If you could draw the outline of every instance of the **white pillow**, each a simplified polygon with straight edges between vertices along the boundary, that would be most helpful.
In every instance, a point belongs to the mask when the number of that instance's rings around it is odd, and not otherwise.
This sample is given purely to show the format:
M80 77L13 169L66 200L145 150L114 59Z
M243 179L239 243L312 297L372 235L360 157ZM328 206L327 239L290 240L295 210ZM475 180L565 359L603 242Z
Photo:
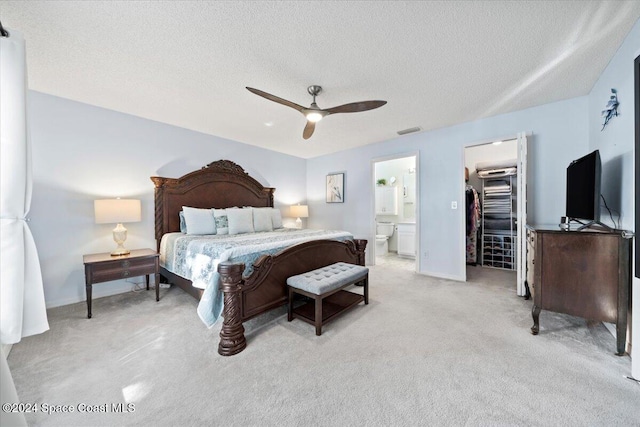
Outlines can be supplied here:
M237 234L254 232L253 221L253 208L246 208L242 209L236 208L231 208L227 209L226 208L229 228L227 232L231 235Z
M271 212L272 218L271 217L272 222L272 226L274 230L275 229L283 228L283 225L281 213L280 209L274 208L273 207Z
M183 206L182 210L183 210L186 226L187 234L194 235L205 235L216 234L215 220L211 209L202 209Z
M273 231L272 219L272 215L271 208L253 208L253 226L255 232L268 231Z
M217 234L222 235L229 234L228 221L227 213L226 209L213 209L213 213L215 221L216 230Z

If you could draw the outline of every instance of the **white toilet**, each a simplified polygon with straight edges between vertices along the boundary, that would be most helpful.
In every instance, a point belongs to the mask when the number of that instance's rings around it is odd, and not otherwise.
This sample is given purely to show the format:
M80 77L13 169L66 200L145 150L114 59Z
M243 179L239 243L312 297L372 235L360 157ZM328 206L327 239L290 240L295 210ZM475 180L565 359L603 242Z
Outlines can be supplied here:
M384 255L384 254L388 253L388 239L394 234L395 224L390 222L376 222L376 246L375 250L376 256Z

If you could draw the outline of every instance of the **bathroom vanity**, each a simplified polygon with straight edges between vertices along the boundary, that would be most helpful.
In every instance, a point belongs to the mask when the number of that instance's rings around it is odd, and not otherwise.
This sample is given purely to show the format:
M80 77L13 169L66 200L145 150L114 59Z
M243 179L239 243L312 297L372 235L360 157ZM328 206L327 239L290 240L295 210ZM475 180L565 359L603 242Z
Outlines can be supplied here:
M416 223L403 222L397 224L397 235L398 255L402 256L415 258L416 254Z

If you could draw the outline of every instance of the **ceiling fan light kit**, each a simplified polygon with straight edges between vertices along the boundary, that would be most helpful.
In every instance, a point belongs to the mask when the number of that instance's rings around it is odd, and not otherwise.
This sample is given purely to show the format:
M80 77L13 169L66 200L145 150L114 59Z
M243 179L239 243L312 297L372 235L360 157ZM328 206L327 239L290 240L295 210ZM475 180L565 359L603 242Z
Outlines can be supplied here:
M315 123L319 122L324 116L321 113L313 111L310 111L306 113L306 116L307 120Z
M307 88L308 93L314 98L309 108L307 108L292 102L260 90L249 87L245 88L255 94L271 101L276 102L294 109L302 113L308 121L303 131L303 139L310 139L315 129L315 124L330 114L343 113L349 113L366 111L378 108L386 104L388 102L379 100L371 101L364 101L347 104L327 109L320 109L316 102L316 96L322 91L322 87L318 85L312 85Z

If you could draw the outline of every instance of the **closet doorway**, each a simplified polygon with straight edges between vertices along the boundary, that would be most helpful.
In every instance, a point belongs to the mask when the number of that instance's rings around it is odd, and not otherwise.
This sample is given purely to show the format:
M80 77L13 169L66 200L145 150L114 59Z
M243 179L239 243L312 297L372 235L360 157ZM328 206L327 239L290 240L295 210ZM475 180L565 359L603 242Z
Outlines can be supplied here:
M370 241L373 254L370 258L373 265L387 265L397 268L402 268L418 272L419 234L419 190L418 153L410 153L391 156L372 160L372 164L373 212L372 237Z
M463 219L464 257L467 268L490 268L516 272L516 293L523 297L526 293L525 283L526 265L526 208L527 138L523 132L515 136L477 143L466 146L464 150L464 198Z

